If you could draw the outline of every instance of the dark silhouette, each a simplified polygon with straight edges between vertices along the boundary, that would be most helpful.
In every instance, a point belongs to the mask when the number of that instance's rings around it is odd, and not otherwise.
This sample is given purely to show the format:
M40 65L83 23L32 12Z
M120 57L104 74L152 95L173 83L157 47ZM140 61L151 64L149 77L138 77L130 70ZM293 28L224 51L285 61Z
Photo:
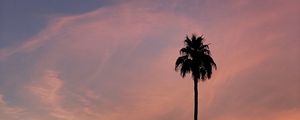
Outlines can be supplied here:
M175 66L175 70L178 71L178 69L180 69L181 77L185 77L186 74L191 72L193 80L194 80L194 103L195 101L194 108L194 120L197 120L198 114L198 81L200 80L204 81L211 78L212 72L212 68L218 69L217 68L217 67L213 59L212 59L208 44L203 44L204 40L203 36L197 37L197 35L193 34L191 38L191 40L187 35L185 41L184 39L185 47L181 49L180 50L180 57L177 58Z

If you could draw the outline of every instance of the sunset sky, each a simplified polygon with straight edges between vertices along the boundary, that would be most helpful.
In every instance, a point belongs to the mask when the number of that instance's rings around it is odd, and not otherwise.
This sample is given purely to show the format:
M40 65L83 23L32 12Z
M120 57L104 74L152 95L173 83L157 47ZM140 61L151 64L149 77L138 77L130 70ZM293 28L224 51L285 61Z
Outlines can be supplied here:
M174 71L175 61L179 54L178 50L183 46L184 37L193 33L204 36L211 49L212 55L219 68L209 81L199 83L199 120L300 120L300 0L53 0L0 0L0 120L193 120L193 82L190 76L181 79L180 74Z

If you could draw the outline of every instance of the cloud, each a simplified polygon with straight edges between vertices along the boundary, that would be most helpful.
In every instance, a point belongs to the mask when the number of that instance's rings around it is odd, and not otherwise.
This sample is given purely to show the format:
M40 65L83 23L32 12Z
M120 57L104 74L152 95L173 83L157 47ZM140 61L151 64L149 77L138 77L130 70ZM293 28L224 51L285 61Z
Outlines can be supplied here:
M55 71L49 70L47 71L45 71L42 76L38 79L40 81L35 81L38 83L32 83L28 88L31 93L36 96L38 100L43 104L41 104L48 112L49 110L49 114L55 117L65 119L71 119L70 116L72 116L72 115L61 107L61 102L63 98L61 94L62 94L61 90L63 87L63 82L59 77L59 73Z
M182 80L178 73L174 73L174 61L178 55L178 49L183 45L182 40L186 35L195 32L204 33L208 43L212 43L211 48L214 58L218 65L218 69L213 76L212 80L200 83L199 94L199 113L202 118L213 120L240 119L282 119L286 116L297 118L300 96L294 92L299 91L298 70L299 51L297 37L290 37L291 33L297 30L285 29L285 26L292 26L296 24L291 18L300 19L296 16L290 17L297 9L290 3L284 3L282 8L274 9L282 4L278 1L273 4L261 1L259 6L254 2L245 1L220 4L215 3L220 1L187 2L178 0L178 1L160 3L151 1L141 2L132 1L127 3L102 8L84 14L73 16L63 16L52 20L45 29L22 44L0 50L0 59L5 60L9 63L13 56L22 56L31 55L28 61L32 62L33 66L24 73L31 77L27 86L28 92L35 96L29 100L36 101L34 109L26 109L32 118L41 112L42 119L67 120L96 120L100 119L109 120L123 119L140 120L157 120L170 119L175 120L192 119L193 107L193 99L192 82L188 77Z
M58 78L58 73L54 71L47 71L44 76L39 80L42 80L38 82L42 82L41 83L34 85L30 86L30 88L29 88L32 93L40 98L43 103L48 104L55 104L61 99L59 95L59 91L63 85L63 81Z
M7 104L8 103L4 100L4 96L0 94L0 118L2 119L6 119L15 120L20 119L20 116L23 110L23 109L16 107L11 106Z
M82 119L86 118L93 119L120 119L126 114L132 114L132 112L136 114L132 119L149 119L148 116L155 115L161 115L169 113L160 113L159 108L170 99L165 97L163 102L159 106L154 104L153 101L161 101L150 97L151 101L147 100L140 92L134 93L137 89L131 82L138 80L131 78L135 75L132 71L138 72L139 70L148 72L138 68L130 68L134 62L141 62L139 64L146 67L146 61L148 57L155 57L160 50L171 40L175 40L177 36L184 35L191 27L192 23L188 24L183 24L187 20L184 18L179 18L175 15L169 15L165 13L156 13L140 8L136 11L127 6L121 6L116 8L105 10L101 9L94 13L95 15L89 13L75 19L67 19L62 18L61 20L66 20L63 25L53 25L56 26L65 26L64 28L51 31L45 30L47 34L36 37L40 44L31 44L27 48L22 47L18 48L19 52L26 51L30 49L45 51L41 53L41 57L37 57L38 61L35 65L32 73L38 73L32 75L33 83L29 86L30 90L37 98L41 103L40 107L46 109L53 117L64 119ZM121 77L128 80L128 84L123 84L134 87L126 91L126 88L115 88L122 85L121 83L114 84L113 81L118 82ZM152 48L146 44L155 44L159 41L163 44L157 47L158 51L151 51ZM112 69L115 75L106 72L111 71L108 65L115 65L119 65ZM60 69L61 74L47 69ZM148 94L153 97L158 96L147 90ZM173 32L180 33L175 36L170 36ZM155 41L148 41L148 35ZM140 73L144 78L148 75L145 73ZM119 62L113 59L123 59L124 61ZM144 109L145 114L140 113L140 109ZM119 95L121 100L113 98ZM127 57L131 57L137 60L126 59ZM131 70L126 73L125 67ZM95 87L96 83L100 85L100 88ZM141 59L140 55L148 55ZM106 14L110 17L101 17ZM165 39L166 41L158 40L161 38ZM107 82L110 78L113 82ZM121 94L129 94L128 97ZM169 22L170 18L175 21ZM130 103L129 99L135 100ZM174 30L169 31L170 27ZM140 15L134 18L136 14ZM147 54L143 53L144 49ZM40 71L47 71L47 72L44 73ZM161 27L165 25L169 27ZM63 82L60 78L64 78ZM174 109L170 107L166 109ZM163 36L166 33L167 37ZM100 81L95 81L100 78ZM174 95L175 98L179 96ZM107 90L112 89L112 91ZM117 92L124 91L120 93Z

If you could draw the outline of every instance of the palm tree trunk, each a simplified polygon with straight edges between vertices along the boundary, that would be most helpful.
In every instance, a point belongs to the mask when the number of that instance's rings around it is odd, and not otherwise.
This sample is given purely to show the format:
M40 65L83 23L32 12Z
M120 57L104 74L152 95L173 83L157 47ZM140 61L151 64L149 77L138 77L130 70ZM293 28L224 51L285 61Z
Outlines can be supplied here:
M194 81L194 120L199 120L197 119L198 117L198 81L196 78Z

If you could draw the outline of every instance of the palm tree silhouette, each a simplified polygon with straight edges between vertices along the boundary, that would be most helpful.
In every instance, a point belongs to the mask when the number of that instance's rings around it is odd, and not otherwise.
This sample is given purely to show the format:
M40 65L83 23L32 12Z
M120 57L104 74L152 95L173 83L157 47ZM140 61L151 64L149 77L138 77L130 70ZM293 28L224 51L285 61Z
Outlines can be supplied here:
M203 36L197 37L197 35L193 34L191 38L191 40L187 35L185 41L184 39L185 47L181 49L180 50L180 57L177 58L175 66L175 71L179 71L177 70L180 69L180 73L182 77L185 77L187 73L191 73L192 77L194 81L194 103L195 101L194 108L194 120L197 120L198 114L198 81L200 80L204 81L211 78L213 68L217 70L217 67L213 59L212 59L208 44L203 44L204 40Z

